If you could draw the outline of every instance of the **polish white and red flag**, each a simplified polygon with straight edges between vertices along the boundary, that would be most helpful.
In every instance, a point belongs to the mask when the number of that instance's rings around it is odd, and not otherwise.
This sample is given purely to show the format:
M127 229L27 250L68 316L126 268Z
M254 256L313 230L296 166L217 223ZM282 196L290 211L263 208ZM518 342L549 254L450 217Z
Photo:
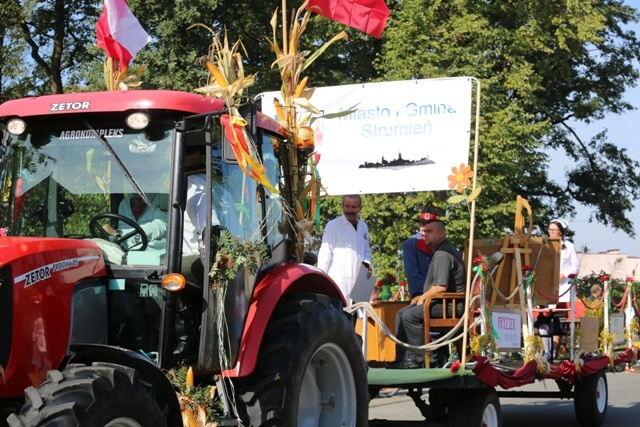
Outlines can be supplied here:
M151 39L149 35L143 28L128 6L126 0L105 0L103 12L98 21L96 26L97 36L97 45L105 50L107 56L118 61L120 65L120 70L124 69L136 55Z
M376 38L380 38L390 15L390 12L384 0L309 0L307 8L327 18L362 31Z

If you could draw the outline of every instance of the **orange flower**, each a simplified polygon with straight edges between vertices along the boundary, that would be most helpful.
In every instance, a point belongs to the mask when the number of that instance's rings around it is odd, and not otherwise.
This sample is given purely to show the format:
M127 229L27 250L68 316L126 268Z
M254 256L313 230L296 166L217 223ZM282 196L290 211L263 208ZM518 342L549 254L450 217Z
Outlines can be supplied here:
M462 192L464 187L470 187L471 183L470 179L474 176L474 173L469 165L461 164L459 168L455 167L451 169L453 174L448 176L448 180L450 181L449 186L450 189L456 188L456 192Z

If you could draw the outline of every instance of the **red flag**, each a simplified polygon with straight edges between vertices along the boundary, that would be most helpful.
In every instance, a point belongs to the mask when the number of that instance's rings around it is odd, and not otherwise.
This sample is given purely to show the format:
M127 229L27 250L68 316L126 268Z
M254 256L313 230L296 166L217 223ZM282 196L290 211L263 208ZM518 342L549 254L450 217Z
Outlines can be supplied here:
M96 26L97 36L97 45L105 50L107 56L119 61L121 70L128 65L135 56L151 39L129 8L125 0L105 0L103 12L98 21Z
M335 21L360 30L376 38L380 38L390 14L389 10L384 0L310 0L307 8L312 10L319 14Z

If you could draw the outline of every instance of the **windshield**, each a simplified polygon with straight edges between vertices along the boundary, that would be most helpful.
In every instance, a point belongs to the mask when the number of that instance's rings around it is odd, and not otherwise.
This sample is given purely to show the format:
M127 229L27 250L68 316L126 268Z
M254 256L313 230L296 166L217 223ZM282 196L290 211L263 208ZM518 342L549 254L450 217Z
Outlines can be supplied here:
M127 204L134 215L140 213L143 207L148 208L154 218L164 218L165 230L166 224L173 123L166 123L140 131L107 121L88 121L76 118L72 124L52 126L29 126L30 131L18 136L5 134L7 150L0 176L2 189L0 226L7 228L8 234L15 236L52 237L76 237L80 238L101 237L90 229L91 218L100 213L122 213ZM150 236L147 247L165 252L166 240L163 229ZM116 216L107 218L114 230L132 228L120 222Z

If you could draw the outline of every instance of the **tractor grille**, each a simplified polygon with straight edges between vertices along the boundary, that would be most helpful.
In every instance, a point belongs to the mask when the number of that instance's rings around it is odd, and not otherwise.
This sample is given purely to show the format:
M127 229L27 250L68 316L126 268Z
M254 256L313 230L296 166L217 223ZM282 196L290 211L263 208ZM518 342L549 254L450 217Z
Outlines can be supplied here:
M12 332L13 306L12 283L11 270L9 266L0 269L0 366L7 366L11 348Z

